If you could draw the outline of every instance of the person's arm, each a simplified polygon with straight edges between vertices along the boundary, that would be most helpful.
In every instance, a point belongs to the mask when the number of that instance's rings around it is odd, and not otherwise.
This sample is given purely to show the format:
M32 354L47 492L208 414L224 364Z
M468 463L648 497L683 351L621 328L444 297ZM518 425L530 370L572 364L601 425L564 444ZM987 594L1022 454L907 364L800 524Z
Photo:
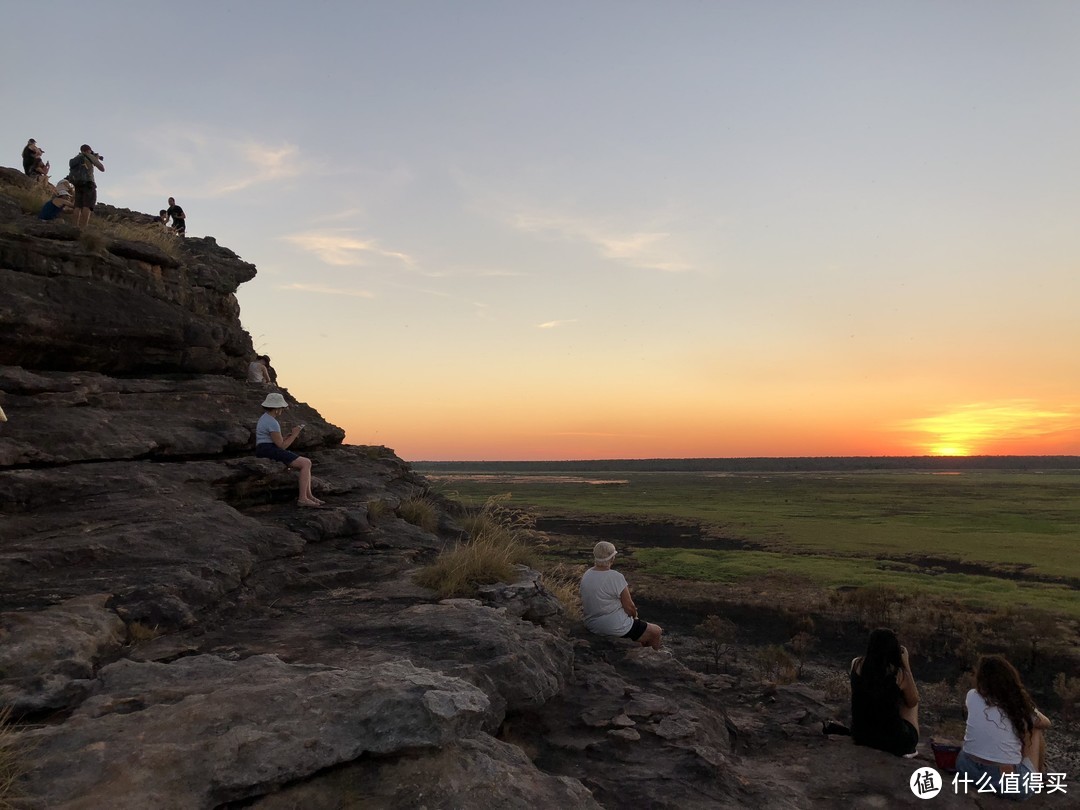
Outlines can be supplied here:
M1052 724L1048 717L1036 709L1034 721L1033 725L1034 729L1046 729L1050 728Z
M630 594L629 588L627 585L620 594L620 601L625 612L632 618L638 618L638 612Z
M272 383L269 372L267 368L263 363L259 363L260 374L262 378L261 382L268 384Z
M98 170L105 172L105 167L101 159L96 154L91 152L87 155L91 161Z
M281 449L287 449L293 443L300 433L301 428L298 426L293 428L288 437L289 438L283 438L281 433L276 431L269 433L274 444Z
M908 652L906 647L901 647L902 670L898 675L898 685L901 690L905 703L909 707L916 707L919 703L919 693L910 666Z

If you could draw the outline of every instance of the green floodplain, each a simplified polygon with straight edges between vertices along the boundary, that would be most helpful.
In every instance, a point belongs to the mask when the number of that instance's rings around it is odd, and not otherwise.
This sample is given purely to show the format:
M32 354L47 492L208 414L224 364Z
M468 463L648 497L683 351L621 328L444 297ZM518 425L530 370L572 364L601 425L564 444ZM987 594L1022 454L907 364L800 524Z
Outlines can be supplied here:
M456 465L414 464L441 493L472 505L509 492L511 505L540 515L647 521L682 521L700 525L703 539L715 538L716 549L706 542L685 549L670 540L652 547L640 534L633 546L634 558L651 574L698 581L733 583L782 574L824 589L881 585L953 599L979 608L1006 609L1030 607L1080 619L1080 469L1007 469L768 472L619 472L608 464L594 472L579 463L564 471L500 464L498 471Z

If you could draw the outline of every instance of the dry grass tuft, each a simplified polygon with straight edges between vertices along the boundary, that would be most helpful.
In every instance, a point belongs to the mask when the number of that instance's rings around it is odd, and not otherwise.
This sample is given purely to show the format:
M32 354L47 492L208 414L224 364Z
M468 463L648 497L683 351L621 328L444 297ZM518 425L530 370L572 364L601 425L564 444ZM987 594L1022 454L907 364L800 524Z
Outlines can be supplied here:
M416 577L416 583L433 590L442 598L457 596L474 596L479 585L510 581L515 577L515 565L531 561L531 551L524 540L526 518L502 507L501 502L505 498L491 498L480 512L466 519L470 538L468 542L459 542L452 548L441 553L432 564L421 570Z
M0 810L13 810L19 806L19 789L18 780L28 769L28 748L12 724L10 707L0 710Z
M583 619L583 614L580 596L580 580L587 566L581 565L570 565L563 563L557 563L547 567L542 571L544 587L560 601L568 617L575 620Z
M392 511L388 503L385 499L377 499L367 503L367 516L369 523L374 524L378 522Z
M153 245L172 258L179 258L181 246L179 237L165 230L158 223L135 223L127 221L118 221L101 219L97 221L92 220L97 228L112 239L116 239L144 243Z
M51 197L49 189L41 184L28 188L5 184L3 190L5 195L16 201L24 213L36 216L40 213L42 207Z
M434 504L429 500L421 496L413 496L400 503L397 510L399 516L406 521L426 531L434 533L438 525L438 515Z
M152 627L143 623L135 621L127 625L128 634L130 643L134 644L151 640L163 635L163 631L156 625Z
M79 243L88 251L92 253L104 253L106 249L107 241L98 228L85 228L79 232Z

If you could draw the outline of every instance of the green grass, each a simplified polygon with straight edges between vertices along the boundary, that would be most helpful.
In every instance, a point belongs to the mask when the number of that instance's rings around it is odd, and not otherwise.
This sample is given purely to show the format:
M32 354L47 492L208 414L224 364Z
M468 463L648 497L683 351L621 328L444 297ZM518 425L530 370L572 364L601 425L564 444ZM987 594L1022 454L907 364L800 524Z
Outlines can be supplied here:
M795 556L771 552L649 548L635 550L634 557L643 564L642 570L652 574L696 581L730 583L758 581L779 573L800 578L824 588L885 586L909 593L919 593L951 599L974 606L986 608L1015 608L1030 607L1080 618L1080 604L1075 590L1059 585L1015 581L990 576L942 573L938 574L923 573L918 569L894 570L875 560L802 555Z
M735 552L637 548L635 554L650 572L693 579L731 581L780 572L800 576L824 586L883 584L952 596L981 604L1032 605L1074 616L1080 615L1077 591L1060 584L1012 580L1003 575L1020 568L1041 576L1076 581L1080 574L1080 472L979 472L948 475L914 473L751 473L729 474L641 473L582 475L460 476L444 479L460 498L482 500L497 492L512 492L514 503L544 513L662 520L667 519L696 521L713 536L746 541L758 550ZM986 576L937 572L923 560L988 566ZM594 485L589 480L624 480L623 485Z

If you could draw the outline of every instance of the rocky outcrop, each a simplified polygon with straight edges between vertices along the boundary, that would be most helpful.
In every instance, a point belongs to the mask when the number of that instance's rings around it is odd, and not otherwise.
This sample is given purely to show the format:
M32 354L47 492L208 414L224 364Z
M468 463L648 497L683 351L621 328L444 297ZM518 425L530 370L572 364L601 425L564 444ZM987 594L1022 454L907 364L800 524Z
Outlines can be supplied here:
M734 680L699 675L671 658L620 640L597 640L566 619L536 572L520 568L516 582L483 587L476 599L440 600L412 580L417 569L463 535L450 505L431 496L440 513L435 533L411 525L396 513L402 500L427 492L426 482L386 448L342 445L344 433L287 391L291 416L308 424L296 448L311 458L323 509L297 508L295 478L283 466L251 456L253 429L266 388L243 381L252 341L240 324L235 292L256 270L210 239L188 239L168 250L109 231L108 223L147 224L147 216L101 205L94 219L107 227L82 235L68 225L38 223L17 200L30 184L20 173L0 169L0 402L11 421L0 425L0 708L13 711L19 738L33 747L19 784L25 808L431 808L833 806L837 793L823 783L841 762L815 725L828 712L819 697L791 689L760 698L736 691ZM903 806L910 762L887 762L867 806L877 806L890 785ZM820 771L788 773L809 756L820 756ZM858 793L850 777L837 790Z

